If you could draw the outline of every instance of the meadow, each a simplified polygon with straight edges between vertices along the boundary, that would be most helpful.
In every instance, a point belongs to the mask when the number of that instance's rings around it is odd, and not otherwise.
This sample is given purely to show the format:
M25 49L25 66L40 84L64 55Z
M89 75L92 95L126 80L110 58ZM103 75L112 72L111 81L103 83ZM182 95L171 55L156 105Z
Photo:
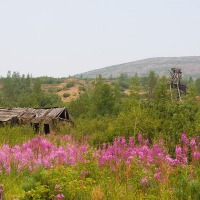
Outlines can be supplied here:
M116 79L104 79L100 77L93 80L77 80L71 84L67 83L70 79L64 80L45 77L37 78L25 77L15 73L5 78L1 78L0 107L45 107L66 106L75 124L74 128L68 124L57 125L56 129L48 135L40 134L35 134L31 126L12 126L8 124L0 128L0 187L4 187L4 199L7 200L66 199L74 200L83 199L101 200L108 199L130 200L135 199L193 199L200 199L200 103L199 99L200 91L200 78L195 81L191 78L187 80L188 94L182 97L182 101L176 101L176 93L173 93L174 99L172 100L168 85L167 77L159 77L151 71L148 77L129 77L122 75ZM74 96L72 101L64 101L54 92L61 92L72 91L73 87L79 88L80 95ZM66 85L63 90L58 84Z
M38 136L30 135L22 140L19 140L21 134L20 133L15 136L16 141L14 146L13 140L7 141L10 145L5 143L0 146L0 183L4 185L4 191L5 199L106 199L200 199L200 137L190 138L183 132L175 149L174 156L170 155L167 147L162 139L150 143L148 138L143 138L142 134L138 134L137 139L120 137L115 138L112 143L108 144L104 143L97 148L88 144L86 140L80 143L70 135L58 135ZM12 127L9 132L16 132L16 128Z

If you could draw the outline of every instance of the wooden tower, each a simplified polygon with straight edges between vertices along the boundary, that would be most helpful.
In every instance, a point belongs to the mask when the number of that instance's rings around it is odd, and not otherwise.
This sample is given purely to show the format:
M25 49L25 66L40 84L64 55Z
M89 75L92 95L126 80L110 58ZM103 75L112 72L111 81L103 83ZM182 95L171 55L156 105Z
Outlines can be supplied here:
M181 101L181 93L182 95L181 90L186 96L187 91L187 87L185 83L184 85L181 81L182 76L182 72L180 68L171 68L169 81L171 96L173 102L173 98L172 89L176 89L177 93L177 100Z

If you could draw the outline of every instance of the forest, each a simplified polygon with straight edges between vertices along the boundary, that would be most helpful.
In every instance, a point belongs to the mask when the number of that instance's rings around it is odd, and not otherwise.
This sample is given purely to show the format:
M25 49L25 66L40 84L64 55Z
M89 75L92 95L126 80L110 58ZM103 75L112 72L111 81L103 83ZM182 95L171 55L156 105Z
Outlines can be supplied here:
M79 78L69 82L69 78L40 77L34 78L29 75L21 75L16 72L8 72L7 77L0 77L0 108L25 107L41 108L50 107L67 107L75 125L63 124L58 125L56 132L48 135L36 135L30 126L12 126L8 124L0 129L0 184L4 189L5 199L138 199L200 199L200 96L200 77L195 80L191 77L183 78L183 82L187 85L187 95L182 94L182 101L177 100L177 92L174 88L170 93L168 78L164 76L160 77L151 70L148 76L140 77L136 74L132 78L123 73L117 78L104 78L99 76L95 79ZM77 85L79 92L72 101L62 101L72 95L67 91ZM65 87L58 90L53 88L64 82ZM57 95L60 90L64 90L62 96ZM48 84L48 90L43 89Z

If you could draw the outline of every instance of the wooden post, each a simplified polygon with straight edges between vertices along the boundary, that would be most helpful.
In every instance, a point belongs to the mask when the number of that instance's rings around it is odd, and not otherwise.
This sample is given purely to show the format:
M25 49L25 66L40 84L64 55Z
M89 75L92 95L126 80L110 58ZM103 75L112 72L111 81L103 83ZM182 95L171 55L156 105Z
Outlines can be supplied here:
M172 88L176 88L177 92L177 100L182 101L181 96L181 91L184 91L185 92L187 87L186 86L186 85L181 83L181 76L182 74L181 69L177 68L171 68L170 75L171 75L169 79L170 89L172 101L173 101Z
M3 197L4 185L0 184L0 200L3 200Z
M181 101L181 97L180 93L179 84L177 83L178 96L179 100L180 101Z

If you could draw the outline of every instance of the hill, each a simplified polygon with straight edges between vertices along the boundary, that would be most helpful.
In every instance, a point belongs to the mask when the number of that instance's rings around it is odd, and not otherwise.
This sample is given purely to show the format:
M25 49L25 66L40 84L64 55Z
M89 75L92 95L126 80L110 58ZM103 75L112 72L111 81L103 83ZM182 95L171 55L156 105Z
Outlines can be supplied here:
M144 76L148 75L150 71L155 71L157 74L162 75L166 74L167 75L169 74L168 70L173 67L178 67L182 69L183 73L183 75L188 77L192 75L193 78L200 77L200 56L189 56L185 57L164 57L150 58L131 62L115 65L90 71L80 74L75 75L75 77L91 78L95 78L96 76L101 75L106 78L113 77L117 77L121 75L119 74L126 74L129 76L134 76L136 72L139 76Z
M69 102L73 100L78 98L80 94L84 93L86 89L92 87L90 81L81 80L74 78L67 78L63 80L63 82L55 84L42 84L42 90L47 93L51 93L51 92L55 93L59 96L60 96L63 102Z

